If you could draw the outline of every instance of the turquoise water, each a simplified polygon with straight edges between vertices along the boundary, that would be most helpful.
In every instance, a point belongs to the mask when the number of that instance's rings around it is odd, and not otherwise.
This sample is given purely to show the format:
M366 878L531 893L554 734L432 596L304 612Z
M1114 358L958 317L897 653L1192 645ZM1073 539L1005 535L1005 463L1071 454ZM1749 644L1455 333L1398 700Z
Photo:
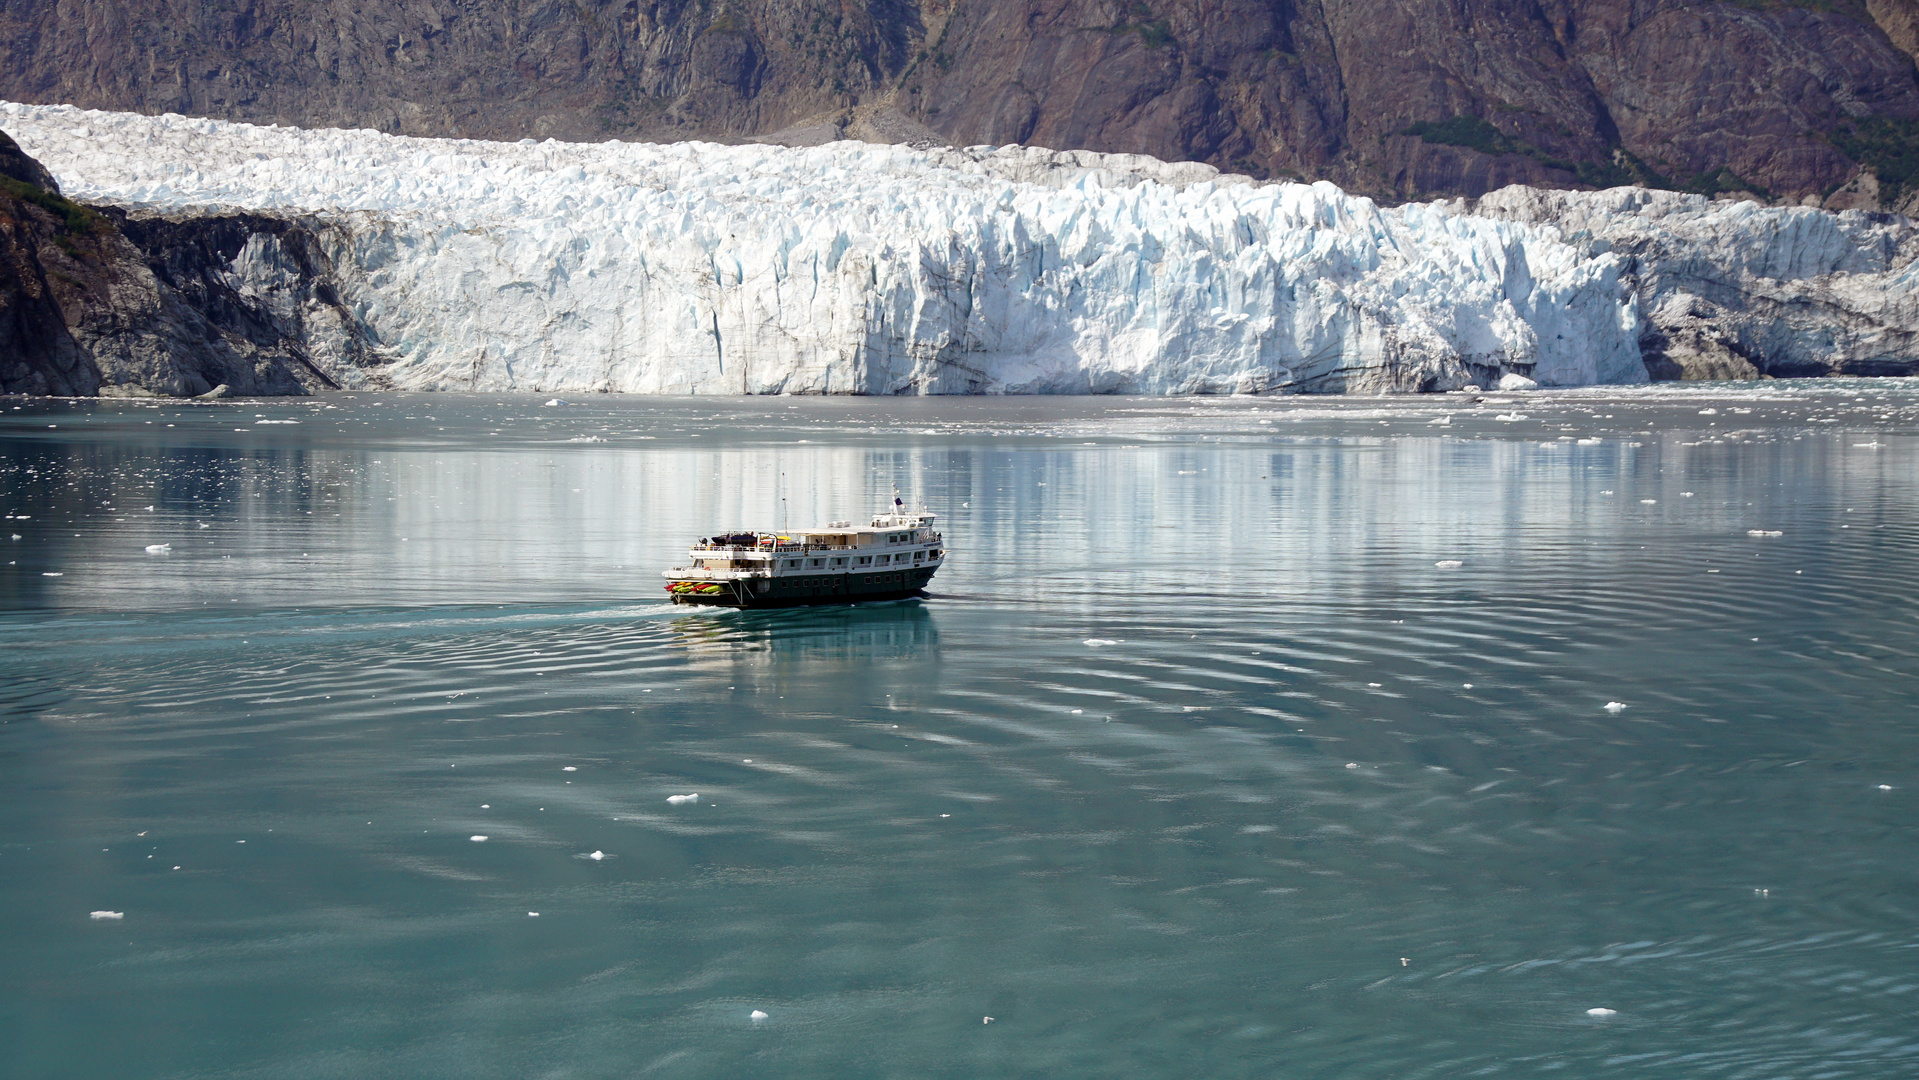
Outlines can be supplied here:
M0 1076L144 1078L521 1077L1899 1077L1919 1072L1919 685L1919 386L1905 380L1462 399L589 399L350 395L272 403L0 402L0 494L8 536L0 589ZM937 511L954 555L924 602L752 613L671 607L658 576L696 535L867 514L897 487Z

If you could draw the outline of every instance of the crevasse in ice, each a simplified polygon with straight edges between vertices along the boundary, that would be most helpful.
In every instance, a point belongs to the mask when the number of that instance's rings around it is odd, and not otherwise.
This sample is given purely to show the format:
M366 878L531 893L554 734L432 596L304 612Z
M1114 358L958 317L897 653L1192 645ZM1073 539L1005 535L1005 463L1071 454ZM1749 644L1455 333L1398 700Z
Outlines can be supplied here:
M1015 147L918 150L847 142L801 149L758 145L501 143L395 137L369 131L309 130L0 103L0 124L53 171L71 197L166 213L210 214L238 210L307 218L325 240L345 306L379 345L382 366L328 372L342 384L427 389L737 393L1193 392L1442 389L1518 373L1550 386L1642 381L1639 300L1621 279L1621 257L1534 220L1499 219L1436 203L1384 208L1326 184L1259 184L1141 157ZM245 251L233 262L237 288L266 257Z

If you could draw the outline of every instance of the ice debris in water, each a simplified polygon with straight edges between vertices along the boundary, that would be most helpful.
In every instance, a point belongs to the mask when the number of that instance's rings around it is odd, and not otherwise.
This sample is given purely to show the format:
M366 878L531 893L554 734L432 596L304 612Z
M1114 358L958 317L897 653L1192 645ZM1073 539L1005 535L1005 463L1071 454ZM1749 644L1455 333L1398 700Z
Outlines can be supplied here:
M1616 714L1626 709L1628 706L1624 703L1616 701L1608 701L1603 707L1605 711Z
M670 804L698 803L699 799L699 793L691 793L689 794L669 796L666 801Z
M574 772L578 771L576 766L565 766L562 771L569 772Z
M1092 647L1099 647L1119 644L1119 641L1112 639L1094 638L1084 639L1083 644Z
M1586 1015L1597 1018L1604 1018L1616 1015L1616 1010L1602 1007L1597 1007L1586 1010Z
M89 913L92 920L124 920L124 912L104 910L96 910Z
M762 1021L768 1019L768 1013L755 1009L749 1015L749 1019L755 1021Z
M601 861L606 858L605 853L599 850L595 850L585 857L595 861Z
M544 407L554 407L567 405L567 403L560 399L556 398L544 402Z
M151 544L145 547L145 552L149 554L167 554L171 552L171 547L170 543Z
M469 837L470 841L475 842L485 842L490 838L486 835L476 834Z
M1877 785L1877 790L1884 791L1889 791L1893 790L1891 785L1883 784Z
M1434 563L1435 568L1448 569L1455 569L1463 566L1463 560L1441 560Z
M1749 529L1746 534L1751 537L1778 537L1783 535L1783 531L1777 530L1771 530Z

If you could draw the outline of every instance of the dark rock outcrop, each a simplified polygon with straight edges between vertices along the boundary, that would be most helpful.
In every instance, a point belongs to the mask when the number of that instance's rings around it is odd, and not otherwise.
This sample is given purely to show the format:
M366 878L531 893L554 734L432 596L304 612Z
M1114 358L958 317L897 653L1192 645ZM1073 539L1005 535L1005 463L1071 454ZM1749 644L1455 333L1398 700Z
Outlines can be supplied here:
M289 332L268 298L243 297L223 285L217 258L250 223L216 219L164 224L128 222L117 210L104 212L66 200L43 169L0 132L0 392L76 396L201 395L223 384L236 394L298 394L330 383L307 358L304 331ZM281 276L298 288L298 265ZM281 250L303 248L299 239Z
M402 134L569 138L907 137L923 132L961 144L1019 142L1207 161L1231 172L1334 180L1350 190L1393 198L1482 193L1515 182L1574 187L1633 183L1890 209L1913 201L1919 173L1919 14L1911 0L1528 0L873 0L859 5L828 0L374 0L347 5L311 0L250 0L214 5L178 0L0 0L0 98L310 126L366 126Z

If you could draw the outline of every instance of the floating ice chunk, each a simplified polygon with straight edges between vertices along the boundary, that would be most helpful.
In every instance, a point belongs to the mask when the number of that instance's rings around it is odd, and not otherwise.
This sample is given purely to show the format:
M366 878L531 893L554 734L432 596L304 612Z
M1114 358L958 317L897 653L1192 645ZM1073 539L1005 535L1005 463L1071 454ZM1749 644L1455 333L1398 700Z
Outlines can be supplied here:
M995 1021L995 1018L990 1016L982 1016L982 1024L985 1025L990 1024Z
M1891 785L1883 784L1877 785L1877 790L1884 791L1889 791L1893 790Z
M565 766L562 771L569 772L574 772L578 771L577 767L573 766Z
M698 803L699 799L698 793L691 793L689 794L669 796L666 801L670 804Z
M1538 383L1533 379L1511 372L1502 375L1494 388L1501 392L1507 392L1533 390L1538 388Z
M171 550L170 543L157 544L147 545L144 550L149 554L169 554Z
M1698 415L1706 416L1717 415L1718 410L1714 408L1706 408L1698 411Z
M1119 644L1119 641L1113 639L1093 638L1083 640L1083 644L1092 647L1099 647L1113 645Z
M1450 426L1453 418L1449 415L1444 415L1429 421L1429 424L1436 426Z
M43 572L41 576L50 577L60 577L64 576L64 572Z
M1783 535L1783 532L1778 530L1768 530L1750 529L1746 534L1751 537L1778 537Z
M1508 413L1495 414L1494 420L1509 422L1521 421L1527 419L1526 415L1514 412Z
M1626 709L1628 706L1624 703L1616 701L1609 701L1603 707L1605 711L1616 714Z
M1358 769L1359 765L1353 762L1345 763L1345 769Z
M545 407L554 407L565 406L567 403L560 399L554 398L543 403Z
M1463 560L1442 560L1435 562L1434 567L1442 569L1455 569L1463 566Z
M1639 499L1639 503L1646 505L1652 505L1656 504L1658 500L1650 498Z
M534 917L536 918L540 916L540 913L536 911L527 912L528 917Z
M1616 1015L1616 1010L1602 1007L1597 1007L1586 1010L1586 1015L1597 1018L1603 1018Z
M485 842L490 838L486 835L476 834L469 837L470 841L475 842Z
M94 920L124 920L124 913L115 911L105 910L98 910L90 912L90 918Z
M593 861L603 861L606 857L604 852L599 850L595 850L586 856Z
M22 534L10 534L10 539L13 541L18 541L22 539Z
M763 1021L769 1018L766 1012L755 1009L749 1015L749 1019L755 1021Z

